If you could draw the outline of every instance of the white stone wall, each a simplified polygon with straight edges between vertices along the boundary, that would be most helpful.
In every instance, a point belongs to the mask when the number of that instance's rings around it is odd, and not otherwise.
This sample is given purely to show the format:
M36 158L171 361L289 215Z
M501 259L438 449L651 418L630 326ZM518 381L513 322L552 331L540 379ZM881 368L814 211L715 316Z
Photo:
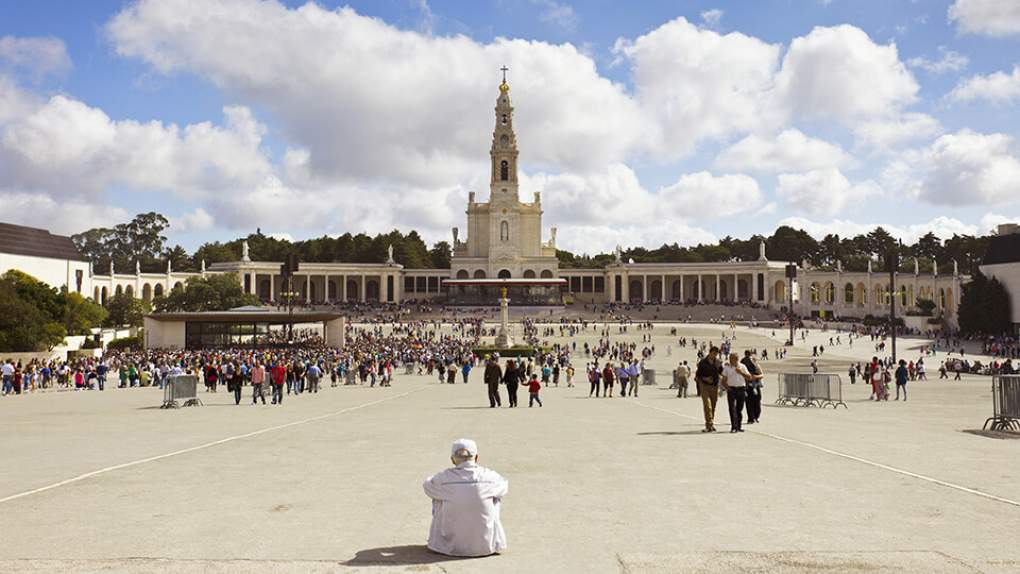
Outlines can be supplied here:
M991 279L993 277L1003 284L1010 296L1011 302L1011 322L1015 325L1020 325L1020 263L1009 263L1007 264L985 265L980 266L981 272Z
M92 286L88 262L65 260L5 253L0 253L0 275L11 269L13 269L26 273L47 284L58 289L65 287L70 291L75 291L77 286L76 277L76 271L82 271L81 295L90 297L92 293Z

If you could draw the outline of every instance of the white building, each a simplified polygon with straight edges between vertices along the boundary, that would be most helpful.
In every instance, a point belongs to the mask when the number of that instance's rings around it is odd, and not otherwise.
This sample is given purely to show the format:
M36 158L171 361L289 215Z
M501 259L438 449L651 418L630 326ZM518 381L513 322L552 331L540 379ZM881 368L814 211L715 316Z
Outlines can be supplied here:
M51 234L46 230L0 222L0 275L12 269L26 273L53 287L83 294L88 297L91 293L91 280L92 276L88 260L80 254L70 237Z

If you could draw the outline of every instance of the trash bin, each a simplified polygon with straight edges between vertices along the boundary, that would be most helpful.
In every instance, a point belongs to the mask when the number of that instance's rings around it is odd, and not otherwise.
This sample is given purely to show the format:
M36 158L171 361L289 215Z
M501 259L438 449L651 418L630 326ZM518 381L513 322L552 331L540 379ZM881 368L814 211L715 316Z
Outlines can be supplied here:
M653 369L642 369L642 385L656 385L656 371Z

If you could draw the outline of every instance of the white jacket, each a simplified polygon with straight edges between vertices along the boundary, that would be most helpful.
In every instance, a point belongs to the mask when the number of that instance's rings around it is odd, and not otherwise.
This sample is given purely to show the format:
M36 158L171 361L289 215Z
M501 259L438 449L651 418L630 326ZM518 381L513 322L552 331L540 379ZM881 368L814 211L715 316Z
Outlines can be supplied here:
M486 556L506 549L506 538L500 519L500 504L508 489L508 481L496 472L469 461L438 473L426 479L423 485L425 492L433 501L433 514L427 548L439 553L455 556Z

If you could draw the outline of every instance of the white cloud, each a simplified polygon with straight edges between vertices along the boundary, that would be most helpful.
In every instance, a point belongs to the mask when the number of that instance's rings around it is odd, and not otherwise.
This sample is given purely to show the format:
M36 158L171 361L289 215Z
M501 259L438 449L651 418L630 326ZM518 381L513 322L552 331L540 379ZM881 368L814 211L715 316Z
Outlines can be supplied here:
M72 64L62 40L50 37L26 37L4 36L0 38L0 67L4 64L13 67L28 69L35 79L51 74L61 75L70 70Z
M751 214L763 205L764 197L755 179L744 174L731 174L715 176L706 171L683 175L676 183L659 190L657 194L658 211L655 217L662 217L663 212L686 218L709 219L725 217L737 214Z
M790 128L783 131L773 138L766 138L755 134L751 134L722 151L714 161L715 167L729 171L748 171L765 172L788 171L803 171L828 167L846 166L854 160L837 144L809 137L795 128Z
M979 220L979 233L983 234L988 233L994 233L997 229L998 225L1010 223L1015 224L1020 223L1020 214L1011 217L1000 214L992 213L987 213Z
M951 22L955 22L962 33L981 34L991 36L1005 36L1020 33L1020 4L1012 0L956 0L948 9L948 17Z
M701 29L681 17L633 40L618 39L612 51L631 64L637 99L645 110L657 118L657 130L646 133L653 151L663 157L678 157L689 153L701 139L721 137L779 123L767 98L778 62L779 47L740 33L720 34L711 30Z
M700 16L704 25L710 28L716 28L719 24L724 13L722 9L712 9L700 12Z
M917 57L907 60L907 65L911 67L922 69L933 74L942 74L948 72L956 72L966 68L969 63L969 58L957 52L947 49L942 45L938 49L940 55L937 60L932 60L922 57Z
M807 36L794 39L784 57L781 70L776 78L777 89L784 102L795 114L807 118L831 118L850 123L862 119L895 115L905 106L916 101L919 87L912 75L899 59L896 44L880 45L872 41L864 31L848 24L829 28L816 27Z
M922 236L930 232L943 239L949 238L956 234L974 235L979 232L977 226L969 225L954 218L939 216L927 222L915 224L901 225L886 223L862 223L844 219L834 219L827 221L816 221L799 217L790 217L782 219L777 225L785 225L805 231L813 237L820 240L829 234L835 234L841 237L851 237L871 232L878 227L882 227L894 237L906 243L912 243Z
M940 133L942 129L940 122L931 116L922 113L911 112L902 114L898 118L859 122L854 129L854 134L858 145L878 151L886 151L914 140L929 138Z
M968 102L978 100L984 100L991 103L1001 105L1011 103L1020 97L1020 66L1015 66L1012 72L1008 74L1002 71L998 71L988 75L975 75L960 81L956 87L948 94L947 99L958 102Z
M568 32L572 32L576 30L579 22L579 18L571 5L564 2L558 2L554 0L530 0L534 3L542 7L539 17L540 21L554 25Z
M119 207L93 202L51 197L45 194L25 192L7 191L0 189L0 202L3 220L48 230L54 233L71 235L95 227L108 227L129 220L131 216L127 211Z
M170 227L176 232L187 232L206 231L212 229L215 223L214 217L201 207L194 208L194 210L179 217L174 217L170 218Z
M0 127L0 188L46 191L58 195L97 196L112 186L124 186L137 190L165 190L184 196L198 196L252 184L270 173L273 167L259 148L264 128L254 120L246 107L225 108L225 126L217 127L205 122L183 127L157 122L113 121L101 110L65 96L54 96L48 101L33 108L21 117L8 119Z
M836 215L846 210L861 206L869 199L881 194L881 188L874 182L869 180L853 185L837 168L828 168L799 173L779 174L778 179L777 193L785 202L798 211L816 215Z
M280 135L309 152L309 168L320 175L387 182L400 185L448 186L461 184L467 172L485 169L485 150L489 148L501 63L511 68L509 82L518 113L514 120L527 162L562 169L588 169L622 159L641 140L650 123L622 87L598 75L594 61L569 44L555 45L534 41L497 39L485 45L464 36L435 37L398 29L344 7L331 12L311 2L293 10L273 1L225 0L198 5L184 0L143 0L124 9L106 27L119 55L141 58L160 72L190 71L210 80L231 99L264 108L278 120Z
M948 205L1003 204L1016 200L1020 170L1020 161L1013 153L1013 139L1005 134L983 134L967 130L962 130L955 133L941 136L927 148L906 152L888 166L883 174L883 180L890 189L936 204Z

